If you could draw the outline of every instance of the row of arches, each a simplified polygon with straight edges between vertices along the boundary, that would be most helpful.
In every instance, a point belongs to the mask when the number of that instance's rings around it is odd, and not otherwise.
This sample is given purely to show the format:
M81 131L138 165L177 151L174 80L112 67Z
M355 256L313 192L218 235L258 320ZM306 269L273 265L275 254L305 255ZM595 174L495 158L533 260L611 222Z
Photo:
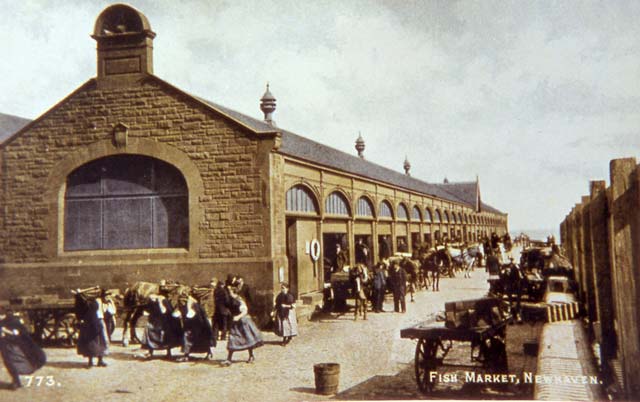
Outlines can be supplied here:
M500 224L499 219L473 214L469 214L458 211L452 211L445 209L426 207L422 209L419 205L414 205L409 213L409 207L403 202L398 203L395 209L390 201L383 199L376 208L370 197L363 195L357 201L354 214L348 198L343 192L337 190L330 193L325 199L324 212L327 216L341 218L349 218L353 216L365 219L382 219L434 223L487 225ZM310 188L303 184L297 184L286 191L286 209L287 213L301 214L319 216L320 212L318 198Z

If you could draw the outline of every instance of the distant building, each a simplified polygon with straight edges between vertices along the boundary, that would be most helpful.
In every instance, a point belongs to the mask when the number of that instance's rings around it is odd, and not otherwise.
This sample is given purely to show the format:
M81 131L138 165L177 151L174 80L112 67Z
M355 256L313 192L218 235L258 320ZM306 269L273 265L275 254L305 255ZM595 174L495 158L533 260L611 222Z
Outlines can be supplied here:
M405 175L378 165L364 158L364 140L360 137L356 147L361 157L350 155L277 127L273 121L277 101L268 89L260 101L265 120L255 119L189 94L153 75L152 43L155 36L145 15L128 6L119 4L108 7L98 16L92 37L97 41L97 77L89 80L41 116L7 138L0 144L1 172L0 300L18 295L56 293L67 297L69 288L98 284L123 288L139 280L173 279L192 284L208 283L212 276L225 277L227 273L242 274L255 291L256 312L268 312L280 280L288 280L297 295L312 294L323 289L325 262L330 265L338 242L348 250L350 262L354 261L354 244L361 238L369 244L375 262L382 246L396 252L399 244L411 250L418 243L457 238L473 241L492 232L507 233L507 215L481 202L478 182L431 184L409 176L410 163L404 162Z

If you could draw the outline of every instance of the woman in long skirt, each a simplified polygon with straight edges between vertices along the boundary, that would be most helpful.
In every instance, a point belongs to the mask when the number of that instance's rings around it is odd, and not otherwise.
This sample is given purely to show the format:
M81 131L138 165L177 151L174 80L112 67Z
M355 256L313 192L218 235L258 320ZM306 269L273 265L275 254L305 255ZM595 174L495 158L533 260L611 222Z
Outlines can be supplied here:
M0 353L6 368L12 378L11 389L15 390L21 386L20 375L27 375L33 373L45 364L46 360L46 355L40 347L35 344L26 328L23 326L19 318L9 314L0 307Z
M179 319L172 316L173 309L168 299L163 296L158 295L150 296L150 301L148 305L149 316L143 340L143 348L149 349L149 357L153 356L153 351L165 349L168 357L171 357L171 348L181 346L182 332Z
M298 330L295 308L295 298L289 291L289 285L286 283L281 283L281 291L276 298L275 303L275 312L276 324L275 331L276 335L283 337L282 344L284 346L288 344L294 336L297 336Z
M76 316L80 322L77 349L77 353L88 358L87 368L93 367L93 358L98 357L98 367L106 367L107 365L102 358L108 354L108 337L104 319L102 302L100 297L93 299L83 294L83 292L79 290L75 292L75 302Z
M191 296L181 295L178 303L178 307L172 315L175 317L180 317L182 321L182 347L184 356L177 360L183 362L188 361L191 353L206 353L205 359L212 359L212 348L216 346L216 340L214 339L212 327L204 310L196 300Z
M222 362L223 367L231 365L233 353L237 351L249 350L249 357L246 363L252 363L255 359L253 351L256 348L262 346L263 342L262 335L253 321L247 313L248 309L246 304L242 298L238 295L238 289L231 285L229 288L231 298L230 303L230 309L232 316L232 320L227 347L228 353L227 360Z

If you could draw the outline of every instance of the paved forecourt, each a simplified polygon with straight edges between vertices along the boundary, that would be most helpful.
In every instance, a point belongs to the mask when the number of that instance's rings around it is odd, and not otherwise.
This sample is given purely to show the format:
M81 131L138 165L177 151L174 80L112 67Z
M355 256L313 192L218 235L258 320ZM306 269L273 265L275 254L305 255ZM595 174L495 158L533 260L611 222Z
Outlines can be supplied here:
M361 398L420 398L413 377L413 362L415 342L399 338L400 329L429 319L433 320L437 312L443 310L446 301L483 297L487 291L486 275L483 268L475 270L471 278L441 278L440 292L424 291L417 293L415 303L411 303L407 295L407 314L392 313L392 300L388 297L385 304L386 313L368 313L368 320L353 321L353 315L349 314L300 323L300 335L285 347L279 345L280 338L271 333L264 333L266 345L256 350L256 361L252 364L245 363L247 352L237 352L234 357L234 364L226 369L219 364L226 357L225 342L219 342L212 361L199 360L186 363L178 363L160 358L149 360L141 358L142 351L137 346L121 347L118 341L122 328L116 329L115 338L117 344L112 345L107 368L85 369L86 360L76 354L75 349L47 348L48 364L35 374L44 377L38 386L36 377L29 386L14 392L0 388L0 401L48 401L52 400L83 401L90 399L105 401L134 400L172 401L177 400L207 400L243 401L250 400L279 401L322 400L328 398L314 394L314 363L335 362L340 364L340 383L338 397L351 395L357 390ZM4 368L0 373L0 382L7 383L11 380ZM392 379L393 387L374 380L383 378Z

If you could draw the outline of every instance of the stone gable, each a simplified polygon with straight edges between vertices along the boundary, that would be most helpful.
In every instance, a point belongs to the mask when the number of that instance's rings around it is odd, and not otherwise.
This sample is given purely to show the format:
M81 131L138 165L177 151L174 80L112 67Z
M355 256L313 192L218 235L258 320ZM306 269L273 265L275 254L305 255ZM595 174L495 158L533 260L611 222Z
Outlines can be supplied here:
M195 168L190 172L182 172L184 176L193 175L202 183L201 193L196 200L190 198L190 211L196 205L202 213L195 222L191 217L192 237L189 253L196 258L223 258L268 256L269 215L264 206L268 201L264 188L268 183L268 161L259 156L261 139L244 128L185 94L168 87L159 80L149 77L136 86L99 90L92 79L25 130L5 143L3 148L2 197L3 228L0 240L1 253L5 263L50 262L59 241L57 224L64 195L59 194L65 179L55 175L62 165L75 168L74 163L88 157L86 148L97 145L103 155L121 152L135 153L143 147L120 146L114 139L114 126L121 124L127 127L126 140L130 144L155 142L161 154L167 150L186 156ZM197 251L192 249L193 243L198 245Z

